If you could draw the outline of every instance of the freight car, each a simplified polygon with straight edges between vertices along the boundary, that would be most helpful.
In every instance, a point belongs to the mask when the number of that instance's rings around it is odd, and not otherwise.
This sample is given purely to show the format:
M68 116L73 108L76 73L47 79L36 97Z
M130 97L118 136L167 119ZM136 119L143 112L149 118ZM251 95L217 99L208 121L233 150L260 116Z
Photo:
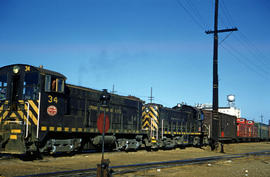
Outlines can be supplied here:
M258 135L259 142L260 141L268 141L269 139L269 129L268 125L261 123L255 123L255 127L257 127Z
M218 132L219 141L223 143L228 142L240 142L261 141L265 141L269 140L269 126L261 123L255 123L254 121L245 119L246 118L236 118L235 116L229 115L223 113L219 113L219 134ZM211 134L212 136L211 130L212 132L211 125L212 115L212 111L208 110L202 110L204 114L203 128L203 132L208 135L209 140L210 140L212 139Z
M108 116L108 123L110 127L105 137L105 145L117 149L136 149L144 144L143 140L147 140L147 132L141 129L141 114L143 101L137 98L132 97L128 97L112 94L110 107L106 108L99 106L99 100L101 91L68 84L66 84L66 77L62 74L39 67L18 64L16 65L11 65L0 68L0 153L8 153L21 154L31 152L47 152L51 153L62 152L69 152L87 148L99 148L102 139L97 126L98 117L105 111Z
M236 126L236 118L237 117L222 113L219 113L219 134L218 132L219 141L224 142L235 142L237 139L237 134L236 136L237 131ZM203 131L207 133L209 139L212 139L211 134L212 136L211 130L212 132L212 126L211 122L212 118L212 111L208 110L202 110L204 114L203 129Z
M270 124L268 126L268 139L270 142ZM270 123L270 119L269 122Z
M268 126L268 139L270 142L270 124ZM270 121L268 122L270 123Z

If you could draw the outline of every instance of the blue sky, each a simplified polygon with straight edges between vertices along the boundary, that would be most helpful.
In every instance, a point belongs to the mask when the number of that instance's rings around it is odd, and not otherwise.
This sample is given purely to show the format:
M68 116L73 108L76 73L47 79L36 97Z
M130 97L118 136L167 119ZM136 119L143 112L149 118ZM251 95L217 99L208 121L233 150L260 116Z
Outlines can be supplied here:
M69 83L101 90L105 88L112 90L113 83L118 94L125 95L134 95L148 102L151 87L153 87L154 101L170 107L180 102L185 102L191 105L198 103L212 103L212 69L213 39L212 35L206 35L203 31L213 29L214 0L78 0L30 0L26 1L8 0L0 0L0 66L17 63L23 63L37 66L42 65L46 68L60 72L67 76ZM243 117L259 121L262 113L265 121L270 119L269 101L270 97L270 32L270 25L269 21L270 13L270 2L266 0L220 0L219 17L219 29L237 27L239 32L219 34L219 41L225 40L219 45L219 106L227 106L226 95L231 94L236 95L236 106L241 109Z

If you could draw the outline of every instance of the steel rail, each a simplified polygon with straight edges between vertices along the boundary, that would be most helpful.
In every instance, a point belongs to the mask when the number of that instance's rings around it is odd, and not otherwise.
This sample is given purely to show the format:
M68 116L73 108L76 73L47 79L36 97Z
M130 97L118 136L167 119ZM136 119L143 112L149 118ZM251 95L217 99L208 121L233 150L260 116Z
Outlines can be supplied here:
M188 165L193 164L197 164L220 160L237 158L246 157L252 155L258 156L259 155L270 155L270 151L268 150L266 151L262 151L246 153L233 154L229 155L215 156L206 157L190 159L180 160L170 161L158 162L139 164L128 165L118 166L114 166L114 168L121 168L139 167L137 168L129 169L120 171L116 171L112 173L114 174L119 174L130 173L142 170L146 170L158 168L164 168L178 166ZM140 168L140 167L144 167L142 168Z
M158 168L165 168L179 166L204 163L214 161L229 159L239 158L251 156L266 156L270 155L270 150L265 150L267 151L262 151L243 153L227 155L214 156L206 157L194 158L190 159L178 160L169 161L153 162L148 163L132 164L127 165L111 166L110 169L111 170L113 175L129 173L135 172L143 170L146 170ZM52 172L46 173L37 174L21 176L16 176L19 177L27 177L40 176L38 177L47 176L52 176L57 177L68 176L72 177L79 176L96 176L96 174L97 168L89 168L87 169L82 169L67 171Z

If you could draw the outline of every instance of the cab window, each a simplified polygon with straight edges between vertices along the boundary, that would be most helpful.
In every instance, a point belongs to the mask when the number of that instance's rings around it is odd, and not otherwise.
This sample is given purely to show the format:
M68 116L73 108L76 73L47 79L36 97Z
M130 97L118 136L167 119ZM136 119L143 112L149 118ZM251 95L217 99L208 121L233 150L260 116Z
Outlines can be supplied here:
M60 78L56 78L56 77L50 75L46 75L45 78L45 92L56 92L63 93L64 91L64 80Z
M25 74L24 85L23 92L23 96L25 100L30 99L38 99L38 73L34 72L35 73L27 73Z
M62 79L56 79L56 91L62 93L64 92L64 80Z
M51 76L50 75L46 75L45 78L45 92L50 92L51 90Z
M7 97L7 75L6 74L2 74L1 76L0 74L0 100L5 100Z

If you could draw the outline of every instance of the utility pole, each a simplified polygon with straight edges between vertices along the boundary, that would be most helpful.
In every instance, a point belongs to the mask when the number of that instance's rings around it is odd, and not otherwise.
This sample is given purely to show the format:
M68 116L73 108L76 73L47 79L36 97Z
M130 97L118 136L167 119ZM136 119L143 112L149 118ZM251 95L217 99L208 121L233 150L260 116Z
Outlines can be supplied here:
M212 143L212 148L213 150L215 145L218 141L218 139L220 135L219 121L218 108L219 107L218 100L218 33L235 31L239 30L237 28L225 29L219 30L218 27L218 8L219 0L215 0L215 6L214 25L214 30L212 31L205 31L206 34L214 34L214 38L213 57L213 98L212 102L213 106L212 121L211 125L212 125L211 131Z

